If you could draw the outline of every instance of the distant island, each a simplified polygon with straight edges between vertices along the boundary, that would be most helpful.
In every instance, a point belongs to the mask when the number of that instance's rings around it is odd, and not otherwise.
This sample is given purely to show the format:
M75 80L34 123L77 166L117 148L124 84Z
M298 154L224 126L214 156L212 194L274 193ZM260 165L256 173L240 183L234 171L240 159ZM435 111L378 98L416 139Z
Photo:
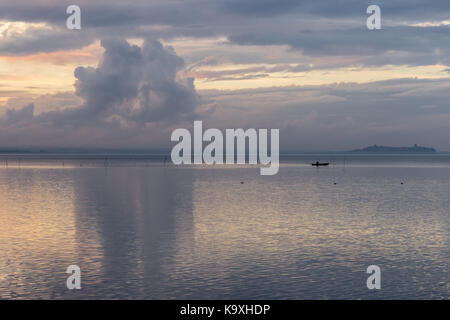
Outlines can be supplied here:
M421 146L415 145L411 147L401 147L381 146L375 145L360 149L358 149L352 150L347 152L352 153L372 153L370 154L377 153L381 154L390 153L426 153L428 154L433 153L437 153L437 152L434 148L430 148Z

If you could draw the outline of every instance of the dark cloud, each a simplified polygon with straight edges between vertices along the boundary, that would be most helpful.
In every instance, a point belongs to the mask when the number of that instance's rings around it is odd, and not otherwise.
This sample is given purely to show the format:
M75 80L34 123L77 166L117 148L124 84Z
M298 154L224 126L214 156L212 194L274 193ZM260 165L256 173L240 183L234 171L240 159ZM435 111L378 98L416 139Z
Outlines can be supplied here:
M373 4L379 5L388 19L407 19L411 21L422 21L431 19L447 18L450 10L450 3L446 0L344 0L336 1L298 0L223 0L219 1L199 0L178 1L174 0L158 1L136 0L129 1L117 0L98 0L94 2L89 0L78 0L76 4L81 7L87 24L96 27L118 25L142 25L146 24L185 25L194 23L213 22L224 16L229 19L234 15L253 17L263 17L293 14L306 16L311 15L319 17L340 18L356 17L364 14L367 7ZM17 0L13 2L6 0L0 0L1 7L0 18L4 19L22 21L44 21L58 24L65 23L65 10L68 5L74 4L73 1L54 1L36 0L32 2L25 0Z
M449 26L418 28L403 24L446 20L450 13L450 2L446 0L369 0L324 1L308 0L228 0L218 1L200 0L178 1L150 1L138 0L127 3L123 1L77 1L82 10L82 30L76 32L65 29L65 8L72 2L58 1L51 5L46 1L30 1L18 0L13 2L0 0L1 7L0 18L15 21L48 22L53 28L49 30L31 29L21 34L9 35L0 39L0 53L15 55L79 48L91 43L96 39L103 39L112 35L123 38L132 37L171 39L177 37L228 37L233 43L241 45L286 45L312 56L354 55L354 62L362 66L396 64L423 65L437 63L449 64ZM365 27L366 9L369 4L381 5L384 31L369 32ZM248 57L242 53L241 61L249 61ZM205 57L199 55L195 61L199 61Z
M328 1L306 0L225 0L220 2L222 8L235 14L250 16L276 16L282 14L295 14L310 15L320 17L337 18L342 19L360 17L362 12L364 15L366 10L369 5L379 5L388 19L406 19L409 21L423 21L431 18L436 19L446 19L450 10L450 2L443 0L360 0Z
M4 19L13 21L46 22L63 27L65 26L67 16L66 9L69 5L77 4L80 8L84 27L103 27L158 24L161 25L183 25L190 24L200 19L205 20L212 20L215 18L210 14L217 11L217 6L212 1L202 0L178 1L169 0L167 1L158 1L136 0L129 1L115 0L98 0L94 2L90 0L66 1L44 1L36 0L32 2L25 0L17 0L13 2L6 0L0 0L0 5L2 9L0 12L0 19Z
M392 27L384 30L370 31L364 28L329 31L307 32L297 32L283 33L279 30L260 30L247 33L233 35L229 37L229 41L243 45L288 45L300 51L306 55L315 56L355 56L355 61L365 65L406 64L411 65L450 64L450 26L428 27L414 27L404 26L402 27Z
M22 34L14 33L10 33L0 41L0 53L4 55L25 55L40 52L51 52L61 50L68 50L81 48L91 43L97 38L89 33L72 32L68 30L60 29L40 29L35 27Z
M231 0L225 0L221 2L223 8L227 11L237 14L251 16L272 16L290 12L294 9L299 7L307 1L297 0Z

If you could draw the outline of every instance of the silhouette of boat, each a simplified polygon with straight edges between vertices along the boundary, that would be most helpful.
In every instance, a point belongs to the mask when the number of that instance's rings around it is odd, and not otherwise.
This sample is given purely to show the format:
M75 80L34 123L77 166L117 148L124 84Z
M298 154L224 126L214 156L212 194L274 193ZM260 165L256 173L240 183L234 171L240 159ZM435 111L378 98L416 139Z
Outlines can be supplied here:
M329 165L328 161L327 163L321 163L317 161L316 163L311 163L312 166L317 166L315 167L323 166L327 166Z

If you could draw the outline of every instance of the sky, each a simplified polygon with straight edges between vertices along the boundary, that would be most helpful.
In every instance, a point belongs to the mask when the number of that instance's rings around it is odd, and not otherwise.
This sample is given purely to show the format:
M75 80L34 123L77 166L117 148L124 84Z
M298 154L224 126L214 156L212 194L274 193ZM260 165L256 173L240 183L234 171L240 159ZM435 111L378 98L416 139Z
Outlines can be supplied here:
M170 135L175 128L192 128L194 120L203 120L203 128L255 128L280 129L280 148L282 152L300 152L353 149L375 144L397 146L425 145L450 152L450 1L446 0L321 0L148 0L122 1L0 0L0 148L20 147L158 149L171 147ZM74 3L81 8L81 30L68 30L66 8ZM367 30L367 6L376 4L381 8L381 30Z

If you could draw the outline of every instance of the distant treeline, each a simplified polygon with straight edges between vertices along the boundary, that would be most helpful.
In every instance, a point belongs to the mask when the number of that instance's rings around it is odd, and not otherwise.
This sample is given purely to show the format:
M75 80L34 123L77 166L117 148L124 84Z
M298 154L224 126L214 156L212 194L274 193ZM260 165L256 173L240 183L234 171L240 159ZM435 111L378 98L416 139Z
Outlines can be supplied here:
M349 151L351 153L437 153L437 151L433 148L426 147L415 145L411 147L400 147L382 146L374 145L365 148L359 149L357 149Z

